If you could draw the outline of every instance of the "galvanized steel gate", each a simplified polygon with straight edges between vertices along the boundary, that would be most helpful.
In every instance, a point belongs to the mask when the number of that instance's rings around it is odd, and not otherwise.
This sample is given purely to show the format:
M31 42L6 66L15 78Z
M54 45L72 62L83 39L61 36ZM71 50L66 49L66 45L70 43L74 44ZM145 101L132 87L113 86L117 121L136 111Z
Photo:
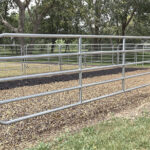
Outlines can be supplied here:
M150 63L150 60L149 60L137 62L126 63L125 58L126 60L126 53L141 52L143 53L143 49L140 49L126 50L126 39L144 39L149 41L150 37L140 36L113 36L105 35L107 36L101 35L64 35L42 34L21 34L7 33L3 33L5 34L0 34L0 38L8 37L9 38L17 38L15 37L24 38L73 38L78 39L78 52L72 53L68 53L48 54L32 55L26 54L22 56L0 57L0 61L15 60L20 60L34 58L45 58L58 57L60 58L64 56L78 56L78 69L63 71L62 72L60 68L60 71L54 72L50 72L37 74L25 75L9 77L4 78L0 78L0 82L5 82L15 80L27 79L31 78L48 76L55 75L74 73L78 73L79 75L79 85L73 87L62 89L45 92L32 95L14 98L15 99L0 100L0 105L17 101L19 101L42 96L59 93L72 90L79 89L79 101L76 103L71 104L60 107L29 115L7 121L2 121L1 119L0 124L2 124L7 125L13 123L27 119L38 116L57 111L65 109L71 107L87 103L105 98L133 90L143 87L149 86L150 84L146 84L132 88L126 89L125 84L125 80L131 78L137 77L150 74L150 72L143 73L129 76L125 76L125 67L128 66L133 65ZM91 38L118 39L122 39L122 50L115 50L105 51L83 52L82 49L82 39L86 38ZM121 67L122 69L122 77L109 80L102 81L88 84L82 84L82 73L88 71L96 70L99 69L114 68L117 67ZM85 100L83 102L82 97L82 89L86 87L93 86L101 84L103 84L111 82L119 81L121 80L122 82L122 90L109 94L94 98ZM122 56L122 63L120 64L114 64L106 66L94 66L90 68L82 68L83 63L82 61L84 56L88 55L92 55L93 54L118 54ZM150 49L146 49L144 52L145 52L150 51Z

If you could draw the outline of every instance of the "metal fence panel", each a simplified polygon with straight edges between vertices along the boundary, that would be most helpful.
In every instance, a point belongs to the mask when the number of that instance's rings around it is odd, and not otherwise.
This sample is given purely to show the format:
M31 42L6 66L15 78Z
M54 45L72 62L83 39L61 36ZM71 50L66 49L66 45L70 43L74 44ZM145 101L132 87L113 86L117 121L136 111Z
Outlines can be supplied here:
M70 35L32 34L23 34L5 33L0 35L1 38L8 37L15 38L13 37L42 38L73 38L78 39L78 44L57 44L53 45L57 48L57 52L51 55L50 48L51 44L29 44L25 45L25 52L23 53L20 45L0 45L0 62L12 61L16 61L21 62L21 67L23 75L8 77L1 77L0 82L5 82L14 80L29 79L29 78L42 77L55 75L75 73L78 73L79 77L79 82L78 86L75 86L67 88L50 91L45 92L27 96L13 98L13 99L0 100L0 105L10 103L42 96L54 94L77 89L79 90L79 101L75 103L59 107L52 109L29 115L6 121L0 121L0 124L4 124L6 125L20 121L38 116L57 111L65 109L79 105L87 103L104 98L116 95L150 85L150 84L146 84L138 86L131 88L126 88L126 84L125 80L131 78L138 77L150 74L150 72L127 76L125 74L126 70L126 66L150 63L150 59L145 57L149 56L144 53L149 53L150 49L149 44L143 44L145 43L140 44L126 43L126 40L131 39L150 39L150 37L144 36L126 36L92 35ZM82 75L84 72L96 70L101 69L114 68L116 67L121 67L122 71L122 76L114 79L96 82L87 84L83 84L83 79ZM112 82L116 81L122 81L122 89L116 92L115 92L97 97L91 99L87 99L83 100L82 92L83 88ZM44 73L26 74L27 69L29 63L34 63L34 59L39 59L43 59L43 65L45 61L49 64L53 63L57 63L59 66L59 70L52 72L49 70L48 72ZM122 39L122 44L116 44L118 43L112 44L83 44L81 40L85 38L93 38ZM63 64L67 64L65 63L71 64L75 64L79 67L74 69L63 70ZM7 55L2 52L5 51L9 51L11 46L17 48L19 47L20 51L16 50L16 54L14 55L13 51ZM70 49L77 49L77 51L70 51L68 46L73 47ZM63 53L62 50L65 46L66 49ZM108 65L102 65L106 63Z

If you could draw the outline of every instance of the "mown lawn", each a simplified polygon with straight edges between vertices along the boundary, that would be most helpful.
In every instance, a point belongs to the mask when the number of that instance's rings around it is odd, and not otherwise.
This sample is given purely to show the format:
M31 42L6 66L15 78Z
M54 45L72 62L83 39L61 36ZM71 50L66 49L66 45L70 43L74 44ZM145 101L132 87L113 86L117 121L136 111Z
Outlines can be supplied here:
M100 123L97 125L90 127L82 129L80 132L72 134L71 133L67 133L51 142L46 144L47 143L41 143L37 146L27 150L134 150L149 150L150 148L150 118L145 116L133 120L129 119L114 119Z

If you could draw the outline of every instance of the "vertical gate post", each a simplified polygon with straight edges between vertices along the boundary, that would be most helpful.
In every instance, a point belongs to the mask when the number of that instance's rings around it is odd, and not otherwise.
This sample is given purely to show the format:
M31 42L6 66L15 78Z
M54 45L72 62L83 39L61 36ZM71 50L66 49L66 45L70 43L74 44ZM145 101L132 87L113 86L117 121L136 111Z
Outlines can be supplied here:
M112 53L112 66L114 63L114 53ZM114 51L114 45L112 43L112 51Z
M49 72L51 68L50 65L50 57L48 57L48 68ZM47 54L50 54L50 45L48 43L47 48Z
M50 54L49 43L46 48L47 48L47 54ZM48 64L50 64L50 57L48 57Z
M21 69L23 75L24 73L24 62L23 64L24 60L23 58L21 61ZM22 46L20 46L21 56L23 56L23 50Z
M103 61L102 58L103 60L102 56L102 52L101 54L101 66L103 62ZM103 47L101 43L101 51L103 51Z
M59 56L59 66L61 72L62 70L62 58L63 57ZM61 54L61 47L62 47L59 43L59 54Z
M122 69L122 78L123 76L122 83L122 90L125 91L125 44L126 40L127 39L123 38L123 45L122 52L123 50L122 55L122 66L123 64Z
M143 50L142 57L142 61L144 61L144 52L145 46L143 44ZM144 63L142 63L142 66L144 66Z
M26 59L24 57L24 64L23 62L24 65L23 66L24 74L26 74ZM28 45L25 45L24 48L24 56L27 55Z
M120 62L120 57L119 59L120 55L117 51L117 64L121 63ZM119 43L117 50L118 51L119 51L120 45Z
M79 92L79 99L81 104L82 102L82 54L81 56L82 48L82 38L80 37L78 42L78 46L79 60L78 58L79 63L78 61L79 67L79 71L80 69L79 74L79 87L80 85Z
M7 54L6 50L7 52L6 47L6 46L4 44L4 52L6 57L6 52ZM5 62L4 69L5 71L6 69L6 64Z
M137 52L134 52L134 61L136 64L137 67ZM134 50L137 50L137 45L135 45Z

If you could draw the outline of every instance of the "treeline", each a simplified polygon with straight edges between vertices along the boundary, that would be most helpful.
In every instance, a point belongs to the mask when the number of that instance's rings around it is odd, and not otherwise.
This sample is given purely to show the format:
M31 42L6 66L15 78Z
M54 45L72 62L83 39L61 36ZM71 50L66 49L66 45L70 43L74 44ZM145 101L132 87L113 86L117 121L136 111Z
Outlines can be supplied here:
M150 0L63 0L23 0L0 0L0 33L10 32L17 33L34 33L57 34L84 34L105 35L107 34L112 35L150 35ZM20 43L24 44L24 39L19 39ZM55 43L55 39L52 39L51 43ZM34 43L34 40L30 40L29 43ZM94 43L100 42L95 39ZM65 42L68 43L72 41L66 40Z

